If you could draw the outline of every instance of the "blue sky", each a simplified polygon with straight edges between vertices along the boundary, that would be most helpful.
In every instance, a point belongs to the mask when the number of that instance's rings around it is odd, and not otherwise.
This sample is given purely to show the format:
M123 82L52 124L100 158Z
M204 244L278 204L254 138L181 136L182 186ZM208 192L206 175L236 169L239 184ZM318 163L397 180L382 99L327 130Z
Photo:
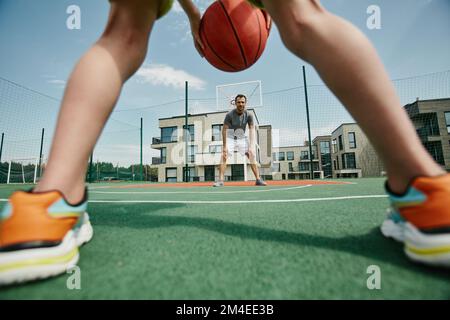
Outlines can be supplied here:
M107 0L0 0L0 77L4 78L56 98L61 98L65 82L77 60L101 34L107 19L109 6ZM272 31L264 53L258 62L248 70L237 73L226 73L215 69L197 54L192 44L187 19L179 7L175 6L170 13L155 24L150 40L149 51L144 64L139 73L128 81L118 103L117 110L148 106L184 98L184 79L191 79L190 97L199 98L214 98L216 85L261 79L264 91L273 91L302 85L301 67L304 63L286 50L281 42L276 26ZM392 79L402 78L450 70L450 0L322 0L322 4L330 11L349 20L367 35L378 51ZM81 10L81 30L69 30L66 26L67 15L66 10L69 5L78 5ZM381 10L381 30L370 30L366 27L367 9L371 5L378 5ZM308 66L309 84L323 84L312 68ZM195 0L202 11L213 1L207 0ZM130 121L124 113L114 112L113 117L119 120ZM0 105L0 114L5 111L5 104ZM124 126L124 129L137 129Z

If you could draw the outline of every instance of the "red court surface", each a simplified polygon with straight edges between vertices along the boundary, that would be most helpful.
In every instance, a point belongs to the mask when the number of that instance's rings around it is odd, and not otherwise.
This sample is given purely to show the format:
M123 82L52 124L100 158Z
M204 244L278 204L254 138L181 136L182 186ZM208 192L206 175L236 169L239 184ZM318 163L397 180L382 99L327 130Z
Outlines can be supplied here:
M119 186L112 186L108 188L128 189L129 188L164 188L169 187L179 188L202 187L211 187L214 182L193 182L185 183L182 182L178 183L164 183L142 184L123 185ZM334 185L351 184L351 182L325 181L321 180L282 180L278 181L266 181L268 186L290 186L313 185ZM224 183L224 186L235 187L237 186L242 187L248 187L255 186L255 181L230 181Z

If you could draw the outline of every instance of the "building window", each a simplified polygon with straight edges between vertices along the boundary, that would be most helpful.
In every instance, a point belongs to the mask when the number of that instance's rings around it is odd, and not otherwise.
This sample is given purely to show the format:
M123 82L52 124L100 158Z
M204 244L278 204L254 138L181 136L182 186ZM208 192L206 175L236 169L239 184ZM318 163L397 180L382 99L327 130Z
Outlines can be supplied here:
M241 181L245 179L244 172L244 165L238 164L232 164L231 167L231 180L234 181Z
M346 168L349 169L356 169L356 162L355 153L346 153L345 156L345 160Z
M336 157L337 170L340 170L339 157Z
M280 161L284 161L285 159L285 152L279 152L278 156L278 160Z
M332 143L333 153L336 153L337 151L337 140L335 139L333 139Z
M294 160L294 152L292 151L288 151L287 154L287 160L290 161Z
M189 136L188 141L194 141L195 135L195 128L193 124L189 125L188 124L187 132Z
M190 163L194 163L195 161L195 155L197 152L197 146L195 145L190 145L188 149L188 160Z
M277 154L275 152L272 154L273 160L273 161L277 161Z
M341 134L338 138L339 145L339 149L340 151L343 150L343 141L342 136Z
M221 141L222 139L222 132L223 124L218 124L216 125L212 125L212 141Z
M177 168L166 168L166 182L177 182Z
M177 127L164 127L166 128L161 128L161 143L164 143L177 142Z
M334 170L335 170L339 169L337 167L336 160L333 160L334 166Z
M293 172L294 170L293 171L293 166L292 162L290 162L288 163L289 167L289 172Z
M432 142L429 142L425 144L425 147L430 154L438 164L443 165L445 165L445 162L443 154L442 145L440 141L436 141Z
M317 162L313 162L313 171L319 171L319 163Z
M342 169L346 169L347 168L346 165L345 158L345 154L343 154L341 155L342 163Z
M221 153L222 151L222 145L210 145L209 148L209 153Z
M330 143L327 141L321 141L320 144L320 148L322 156L324 154L329 154L330 152Z
M437 115L438 114L434 113L429 117L425 118L424 122L425 128L427 135L435 136L439 136L440 134L439 126L438 122Z
M445 117L447 129L447 132L450 133L450 112L445 112Z
M165 164L167 161L167 148L163 147L165 148L161 148L160 151L161 164Z
M187 170L187 181L193 182L191 181L199 181L199 177L197 176L197 172L196 167L188 167ZM184 178L186 175L186 169L187 168L183 167ZM185 180L185 178L182 179Z
M351 149L355 149L356 147L356 139L355 134L354 132L350 132L348 133L349 143L349 148Z
M321 157L322 169L324 172L324 176L325 178L333 176L332 175L332 162L330 150L331 150L329 141L321 141L320 143Z
M281 163L273 163L272 166L272 171L275 172L279 172L281 171L280 164Z
M299 164L299 171L309 171L310 165L309 167L309 163L301 162Z
M307 151L301 151L301 154L300 159L303 160L308 160L309 158L309 152Z

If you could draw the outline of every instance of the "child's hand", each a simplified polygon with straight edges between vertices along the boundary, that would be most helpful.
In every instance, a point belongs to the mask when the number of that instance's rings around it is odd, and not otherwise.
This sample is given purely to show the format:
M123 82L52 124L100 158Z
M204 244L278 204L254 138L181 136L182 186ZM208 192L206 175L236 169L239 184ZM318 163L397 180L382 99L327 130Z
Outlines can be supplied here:
M194 45L201 57L204 57L204 51L203 53L204 46L201 40L199 32L201 18L200 13L199 13L189 17L190 22L191 32L193 37Z

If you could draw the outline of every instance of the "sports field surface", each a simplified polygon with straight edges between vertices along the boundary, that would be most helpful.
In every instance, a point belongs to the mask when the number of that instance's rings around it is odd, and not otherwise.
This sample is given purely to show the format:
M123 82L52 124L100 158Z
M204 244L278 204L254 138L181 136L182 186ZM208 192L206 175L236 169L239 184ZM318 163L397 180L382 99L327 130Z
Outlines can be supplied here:
M70 273L47 280L14 287L0 288L0 299L450 299L450 271L413 264L404 256L402 245L381 235L379 227L384 218L388 202L383 189L384 179L351 179L322 184L309 181L288 182L261 187L241 183L218 188L197 184L154 184L148 185L124 183L90 184L89 212L94 229L94 239L80 250L81 290L69 290L66 285ZM367 268L372 265L379 266L381 273L381 290L369 290L367 286ZM0 207L14 190L31 188L23 185L1 185L0 190Z

